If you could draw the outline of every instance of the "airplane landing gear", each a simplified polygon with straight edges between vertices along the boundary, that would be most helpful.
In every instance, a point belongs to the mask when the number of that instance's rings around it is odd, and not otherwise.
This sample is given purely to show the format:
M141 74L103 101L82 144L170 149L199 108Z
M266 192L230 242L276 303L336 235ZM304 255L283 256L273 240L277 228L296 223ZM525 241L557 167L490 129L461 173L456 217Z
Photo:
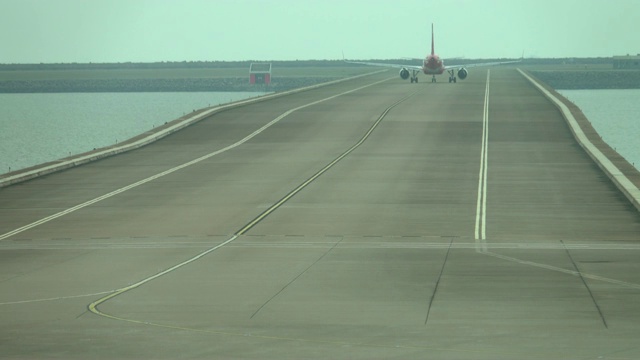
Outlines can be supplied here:
M456 83L456 79L457 80L455 76L455 73L453 69L449 70L447 70L450 76L449 79L449 83L454 82L452 83Z
M417 78L418 71L414 70L412 70L412 75L410 79L411 83L418 83L418 76Z
M434 74L432 77L432 78L431 82L434 83L436 82L436 78Z

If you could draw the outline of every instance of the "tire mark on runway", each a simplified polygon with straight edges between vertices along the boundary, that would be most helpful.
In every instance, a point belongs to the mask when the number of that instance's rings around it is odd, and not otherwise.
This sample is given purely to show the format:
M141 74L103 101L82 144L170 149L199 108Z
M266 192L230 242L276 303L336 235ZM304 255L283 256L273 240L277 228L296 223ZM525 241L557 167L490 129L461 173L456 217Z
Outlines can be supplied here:
M450 242L439 274L436 282L434 288L432 295L429 302L426 316L424 324L426 326L428 322L430 313L438 288L440 282L444 271L453 242L453 237Z
M280 290L265 302L251 315L249 319L253 319L264 307L277 297L284 291L299 278L319 262L337 246L342 240L342 238L338 241L334 245L325 252L315 261L295 277Z

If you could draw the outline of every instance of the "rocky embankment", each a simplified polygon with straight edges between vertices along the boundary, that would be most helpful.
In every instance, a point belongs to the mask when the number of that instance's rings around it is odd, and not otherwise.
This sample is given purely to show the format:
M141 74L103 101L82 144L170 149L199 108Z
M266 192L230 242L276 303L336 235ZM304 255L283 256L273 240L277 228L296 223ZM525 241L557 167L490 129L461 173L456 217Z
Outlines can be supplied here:
M640 71L636 70L573 70L569 71L530 71L530 73L555 89L565 89L569 90L578 89L640 89Z
M173 79L77 79L45 80L14 80L0 81L0 93L40 93L83 92L203 92L222 91L226 92L235 91L281 91L308 86L337 79L330 77L290 77L273 79L269 86L261 85L250 85L246 77L228 78L195 78Z

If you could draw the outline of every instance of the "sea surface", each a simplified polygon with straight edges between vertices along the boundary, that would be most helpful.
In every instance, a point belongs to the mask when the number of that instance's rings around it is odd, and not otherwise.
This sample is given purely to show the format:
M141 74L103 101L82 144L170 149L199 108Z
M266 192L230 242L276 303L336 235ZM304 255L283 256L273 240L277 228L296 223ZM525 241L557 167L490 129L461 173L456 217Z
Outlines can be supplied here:
M603 139L607 143L636 168L640 170L640 89L609 89L605 90L556 90L579 107Z
M56 160L120 142L145 132L155 127L176 119L194 110L266 94L258 92L152 92L150 93L46 93L24 94L0 94L0 174Z

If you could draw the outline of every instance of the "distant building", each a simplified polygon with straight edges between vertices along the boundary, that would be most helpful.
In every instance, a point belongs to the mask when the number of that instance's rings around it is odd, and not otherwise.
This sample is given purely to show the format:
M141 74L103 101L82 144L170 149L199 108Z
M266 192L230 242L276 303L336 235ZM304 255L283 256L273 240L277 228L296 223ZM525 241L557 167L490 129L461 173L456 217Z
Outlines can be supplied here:
M640 54L634 56L626 55L628 56L613 56L613 69L640 69Z
M271 80L271 76L272 64L270 63L252 63L250 66L250 72L249 70L250 78L250 84L262 84L269 85Z

